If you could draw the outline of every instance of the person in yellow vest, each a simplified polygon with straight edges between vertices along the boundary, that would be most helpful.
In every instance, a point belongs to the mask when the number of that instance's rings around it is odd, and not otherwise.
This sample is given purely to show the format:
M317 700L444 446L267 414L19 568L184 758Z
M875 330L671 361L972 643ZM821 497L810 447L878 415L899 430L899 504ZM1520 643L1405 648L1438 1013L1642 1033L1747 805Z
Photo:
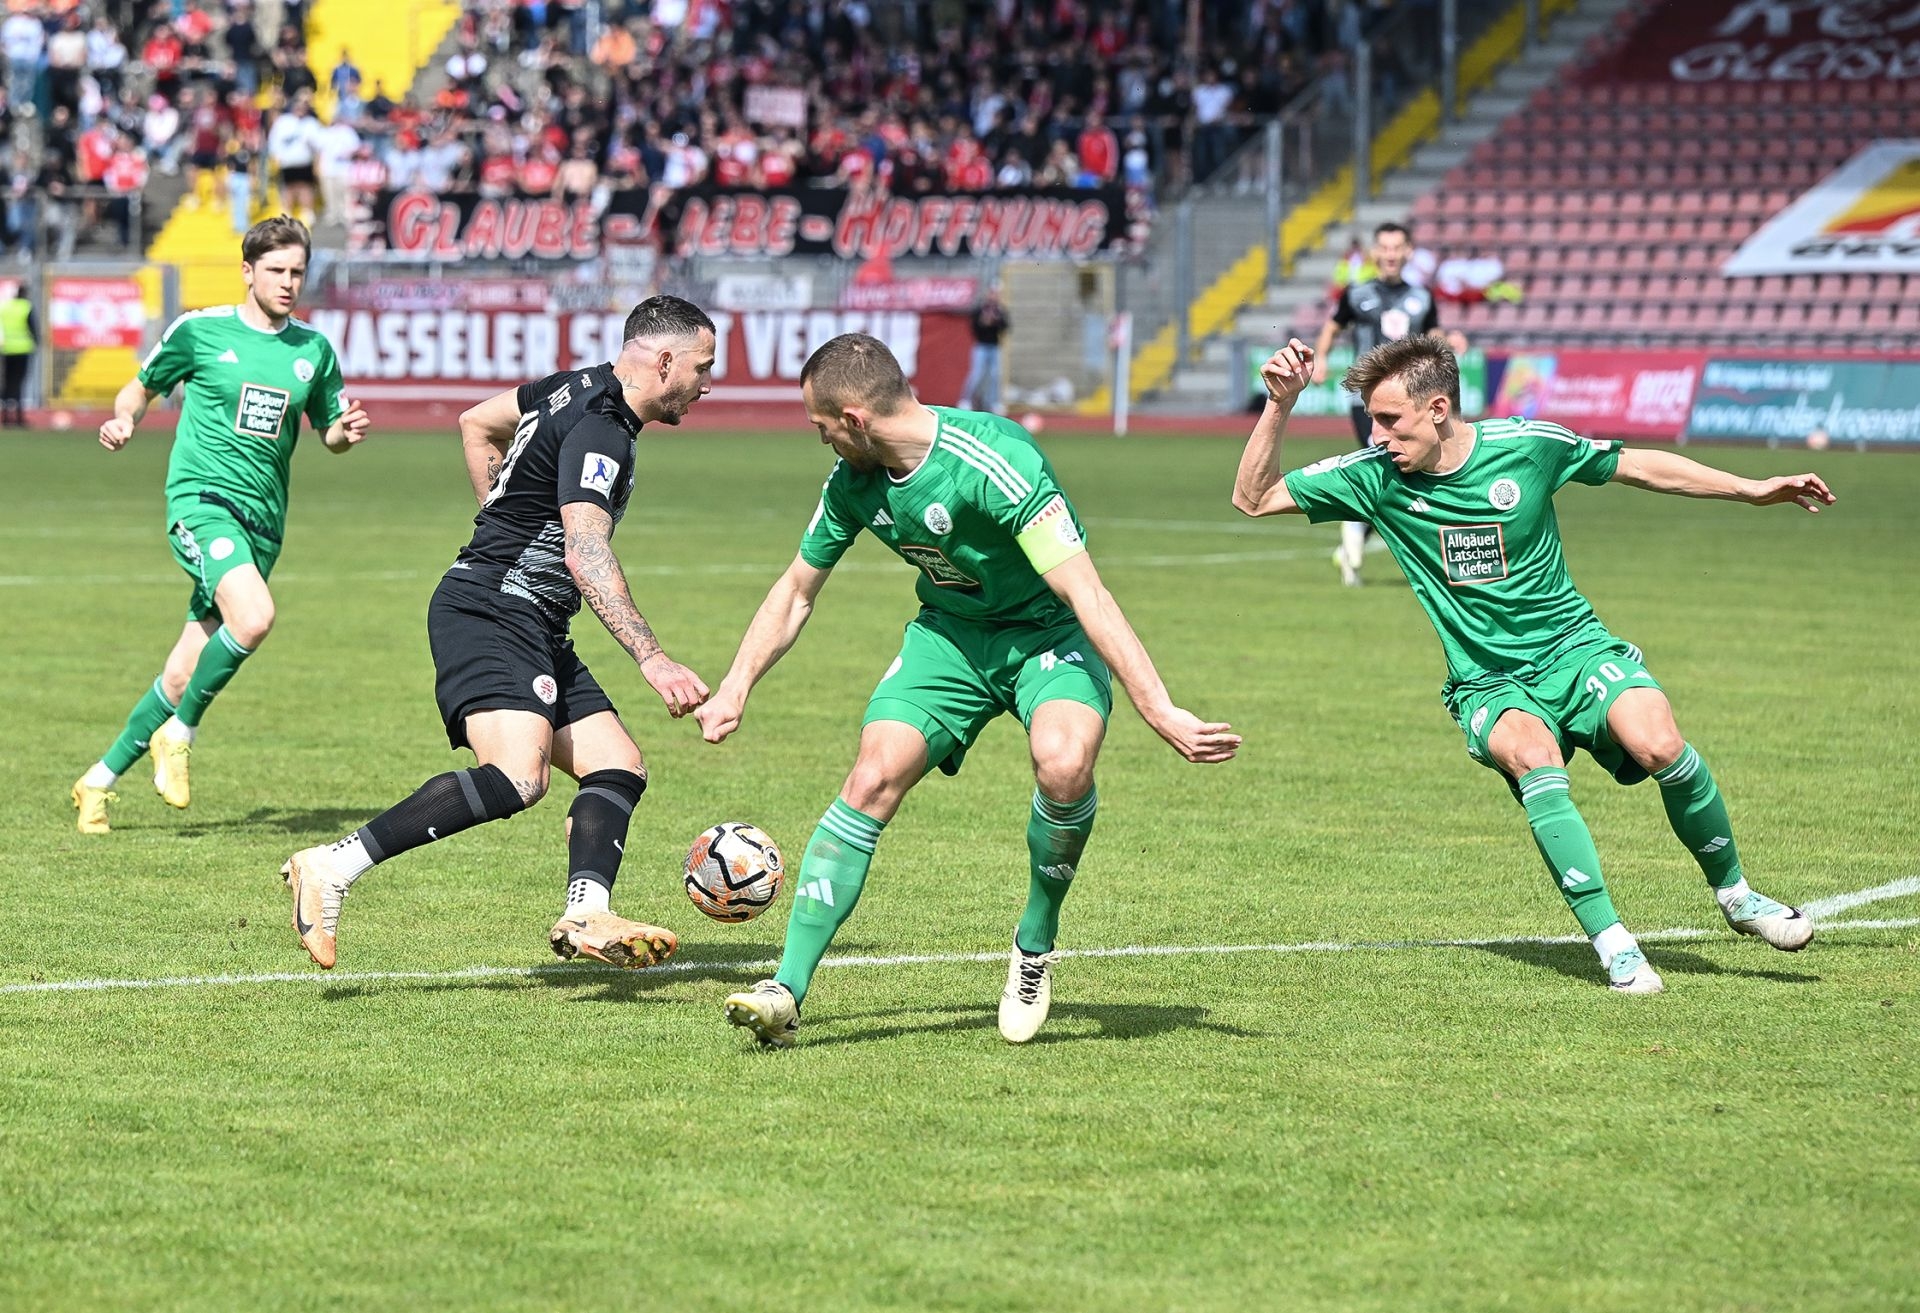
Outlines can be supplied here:
M24 393L33 354L37 348L37 325L32 301L28 298L23 281L14 280L0 285L0 425L25 428Z

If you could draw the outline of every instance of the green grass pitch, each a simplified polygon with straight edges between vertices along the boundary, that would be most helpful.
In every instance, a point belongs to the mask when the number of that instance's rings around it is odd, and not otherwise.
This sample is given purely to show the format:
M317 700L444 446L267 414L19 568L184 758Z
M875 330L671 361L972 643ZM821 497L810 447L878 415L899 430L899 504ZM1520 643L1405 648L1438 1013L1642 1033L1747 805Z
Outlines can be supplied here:
M1238 762L1188 767L1122 708L1100 765L1101 817L1063 924L1063 947L1321 945L1319 949L1068 958L1055 971L1055 1017L1029 1048L1000 1042L993 1011L1026 881L1023 830L1031 780L1017 724L996 723L955 780L928 780L891 827L837 955L935 960L823 969L794 1052L761 1055L721 1019L720 998L767 972L788 910L733 928L704 921L677 887L685 845L714 821L751 819L798 853L850 764L861 709L913 609L910 570L864 541L833 580L801 644L758 690L741 735L718 749L666 714L591 617L576 626L581 648L625 713L653 768L614 904L682 931L676 970L626 975L552 963L543 938L562 894L565 782L534 812L404 857L366 877L345 909L339 971L321 979L296 946L276 868L292 849L335 836L452 766L432 704L424 605L473 512L455 437L381 435L348 458L300 452L275 633L206 719L188 813L168 812L135 767L105 838L75 835L65 793L158 669L188 592L162 541L163 436L111 457L81 435L3 439L0 744L0 1309L667 1309L671 1310L1894 1309L1920 1305L1920 895L1870 901L1796 957L1725 934L1650 785L1620 790L1582 761L1573 780L1630 927L1712 932L1647 942L1670 992L1653 1000L1611 997L1585 943L1423 946L1415 941L1563 936L1574 929L1498 779L1470 761L1439 703L1440 649L1388 557L1373 556L1367 589L1337 587L1330 527L1241 519L1227 506L1236 442L1062 437L1047 444L1089 527L1095 557L1181 703L1247 734ZM1705 458L1753 474L1819 469L1841 500L1822 516L1571 487L1558 500L1573 573L1614 631L1640 644L1725 789L1754 884L1796 902L1887 886L1920 870L1919 459L1890 455L1714 450ZM667 649L717 684L753 607L791 555L829 461L805 429L752 437L702 432L697 411L683 431L645 435L640 486L615 543ZM25 992L34 983L284 973L302 980ZM1301 442L1290 464L1335 450Z

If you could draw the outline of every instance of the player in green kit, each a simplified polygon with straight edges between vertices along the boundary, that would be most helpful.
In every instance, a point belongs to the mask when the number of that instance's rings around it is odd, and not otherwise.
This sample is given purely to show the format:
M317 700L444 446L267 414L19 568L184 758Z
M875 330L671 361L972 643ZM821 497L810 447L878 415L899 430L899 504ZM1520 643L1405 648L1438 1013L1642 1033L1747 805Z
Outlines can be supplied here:
M369 419L357 402L348 402L335 352L325 338L291 316L302 290L310 251L309 233L301 223L283 216L258 223L243 238L241 271L247 295L240 304L190 312L175 319L133 380L121 389L98 438L110 452L125 446L152 402L185 386L165 487L168 533L174 558L193 582L185 626L159 676L134 706L120 735L70 791L81 833L106 833L113 785L152 745L156 789L171 807L190 805L189 764L194 734L208 705L271 630L275 608L267 582L282 547L292 454L305 417L334 452L344 452L365 438Z
M1005 711L1019 716L1028 731L1036 785L1027 827L1030 861L1028 902L1015 934L998 1026L1010 1043L1030 1040L1047 1016L1058 919L1096 816L1094 769L1111 707L1110 682L1117 678L1149 726L1191 762L1224 762L1241 743L1225 723L1207 723L1172 702L1152 662L1092 564L1079 521L1044 455L1020 426L994 415L921 405L884 342L849 333L821 345L800 375L808 417L839 457L795 559L759 608L719 689L695 714L708 741L718 743L739 727L750 690L796 641L831 570L863 529L917 568L921 611L907 626L902 649L871 695L852 772L811 838L800 866L782 959L776 977L726 999L727 1018L772 1047L792 1044L811 977L837 929L854 911L880 834L910 789L934 767L953 775L985 726Z
M1619 442L1584 439L1557 425L1521 419L1460 421L1458 364L1446 343L1423 337L1382 344L1356 361L1343 383L1366 401L1376 445L1280 475L1279 447L1294 401L1313 373L1313 351L1295 339L1261 369L1270 397L1243 454L1233 494L1234 507L1251 516L1304 512L1312 522L1364 519L1385 539L1442 641L1449 669L1443 695L1475 760L1502 773L1524 811L1550 875L1598 952L1613 990L1634 994L1660 993L1663 983L1614 909L1591 834L1571 800L1566 763L1576 749L1585 750L1623 785L1654 777L1674 833L1698 862L1730 927L1789 952L1805 947L1814 931L1805 915L1748 887L1724 802L1702 757L1682 738L1664 694L1634 646L1609 634L1569 579L1551 499L1570 480L1597 486L1611 482L1674 495L1818 508L1835 500L1815 474L1749 481L1670 452L1624 449Z

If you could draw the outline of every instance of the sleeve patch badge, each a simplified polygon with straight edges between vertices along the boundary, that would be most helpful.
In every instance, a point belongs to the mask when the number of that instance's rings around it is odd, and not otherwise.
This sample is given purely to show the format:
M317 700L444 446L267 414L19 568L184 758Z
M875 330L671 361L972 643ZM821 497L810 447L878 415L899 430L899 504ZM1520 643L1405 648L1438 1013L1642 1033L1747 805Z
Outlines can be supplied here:
M612 489L620 471L620 463L601 453L588 452L584 458L580 486L585 489L611 498Z

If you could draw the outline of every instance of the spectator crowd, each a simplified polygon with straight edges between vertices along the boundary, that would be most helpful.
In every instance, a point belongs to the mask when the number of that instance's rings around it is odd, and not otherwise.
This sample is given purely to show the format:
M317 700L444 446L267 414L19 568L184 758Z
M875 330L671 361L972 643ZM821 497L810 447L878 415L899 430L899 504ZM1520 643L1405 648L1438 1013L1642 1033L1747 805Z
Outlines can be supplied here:
M0 34L6 69L0 116L11 149L4 240L23 252L50 231L59 255L101 223L127 246L154 176L181 179L181 205L225 207L238 230L268 204L323 223L352 223L382 188L601 200L615 189L829 185L920 191L1123 186L1138 208L1169 186L1213 176L1263 120L1316 79L1338 95L1355 47L1402 10L1436 9L1434 0L790 0L469 0L444 50L412 89L367 82L348 50L330 70L310 66L303 1L281 0L269 19L248 0L160 0L138 11L55 0L11 0ZM313 108L323 75L333 110L324 123Z

